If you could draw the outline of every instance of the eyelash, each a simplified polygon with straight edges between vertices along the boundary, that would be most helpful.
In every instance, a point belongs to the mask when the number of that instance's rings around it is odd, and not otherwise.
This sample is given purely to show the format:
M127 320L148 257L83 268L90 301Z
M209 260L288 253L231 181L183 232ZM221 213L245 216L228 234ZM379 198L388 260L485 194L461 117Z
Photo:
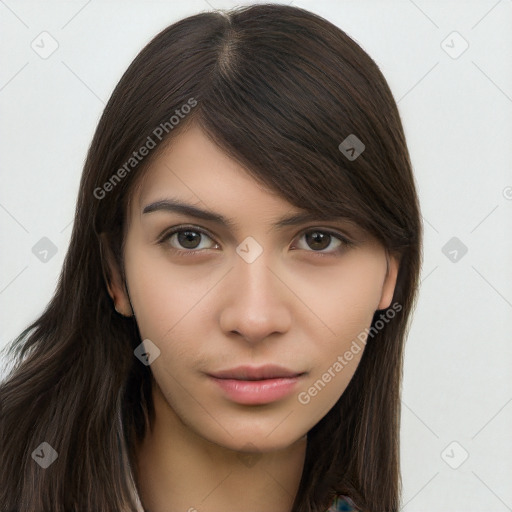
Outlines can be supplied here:
M310 252L317 256L323 257L330 256L337 256L339 252L346 248L352 247L355 244L340 233L329 229L313 228L308 228L297 235L300 237L310 233L318 232L329 235L337 239L341 242L341 245L335 249L328 252L322 252L310 250L306 250L306 252ZM207 231L192 225L181 225L172 228L161 236L157 243L164 246L174 234L182 232L189 231L202 234L206 236L216 243L214 239ZM191 249L187 250L171 247L172 252L179 255L194 257L203 253L206 249Z

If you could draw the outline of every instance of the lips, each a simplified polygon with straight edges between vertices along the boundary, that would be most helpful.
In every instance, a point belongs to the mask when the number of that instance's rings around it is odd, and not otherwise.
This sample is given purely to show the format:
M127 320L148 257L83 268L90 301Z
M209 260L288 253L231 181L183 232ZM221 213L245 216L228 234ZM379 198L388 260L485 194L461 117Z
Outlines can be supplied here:
M241 366L208 374L212 382L227 400L243 405L261 405L279 401L287 397L296 389L306 372L298 372L278 365L266 365L258 367L248 366Z
M276 365L265 365L260 367L246 366L242 366L208 374L211 376L218 379L227 379L249 381L257 381L271 379L293 378L301 375L305 372L298 372Z

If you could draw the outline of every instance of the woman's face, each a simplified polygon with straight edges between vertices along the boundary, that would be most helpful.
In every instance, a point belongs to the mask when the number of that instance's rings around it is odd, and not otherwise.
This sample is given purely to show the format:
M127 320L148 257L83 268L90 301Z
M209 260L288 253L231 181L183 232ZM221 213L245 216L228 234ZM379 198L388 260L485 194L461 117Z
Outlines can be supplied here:
M196 125L181 134L153 164L132 201L125 250L126 285L143 341L149 339L161 352L150 365L156 384L157 417L164 417L221 446L237 450L256 449L262 452L285 448L304 436L336 403L352 378L364 350L364 330L369 328L375 310L390 306L396 279L397 264L374 239L353 224L343 220L313 220L277 225L282 218L305 213L255 182L242 167L219 150ZM117 274L110 289L120 312L131 314L130 302ZM202 217L171 209L170 201L183 203L206 212ZM272 364L282 369L263 368Z

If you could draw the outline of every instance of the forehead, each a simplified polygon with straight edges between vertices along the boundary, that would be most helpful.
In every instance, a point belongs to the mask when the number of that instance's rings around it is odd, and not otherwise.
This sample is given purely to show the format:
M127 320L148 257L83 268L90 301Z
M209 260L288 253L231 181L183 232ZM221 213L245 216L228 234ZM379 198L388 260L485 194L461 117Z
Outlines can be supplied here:
M148 203L164 199L168 196L176 197L189 203L200 203L204 206L209 205L231 210L237 207L242 210L245 206L258 204L261 212L269 212L298 209L276 193L255 180L244 167L230 157L214 144L197 125L192 125L174 139L154 160L141 178L140 183L134 193L133 205L141 212Z

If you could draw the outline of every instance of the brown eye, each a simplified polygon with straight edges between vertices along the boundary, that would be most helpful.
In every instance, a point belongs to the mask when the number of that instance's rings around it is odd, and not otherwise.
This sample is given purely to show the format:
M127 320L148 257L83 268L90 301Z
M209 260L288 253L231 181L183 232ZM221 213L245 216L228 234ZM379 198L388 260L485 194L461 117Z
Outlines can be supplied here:
M192 231L182 231L175 233L177 235L177 239L180 245L185 248L190 249L196 249L201 240L202 234Z
M182 227L180 228L176 228L164 235L159 242L162 244L169 245L172 250L183 253L199 252L203 249L215 248L217 245L207 233L197 228L187 227ZM208 246L208 239L210 243Z
M340 233L322 229L314 229L302 233L299 238L299 240L305 239L305 243L297 245L298 248L321 255L335 254L347 247L351 246L354 244Z
M315 250L322 250L328 247L330 243L332 238L330 234L319 231L314 231L305 234L308 246Z

